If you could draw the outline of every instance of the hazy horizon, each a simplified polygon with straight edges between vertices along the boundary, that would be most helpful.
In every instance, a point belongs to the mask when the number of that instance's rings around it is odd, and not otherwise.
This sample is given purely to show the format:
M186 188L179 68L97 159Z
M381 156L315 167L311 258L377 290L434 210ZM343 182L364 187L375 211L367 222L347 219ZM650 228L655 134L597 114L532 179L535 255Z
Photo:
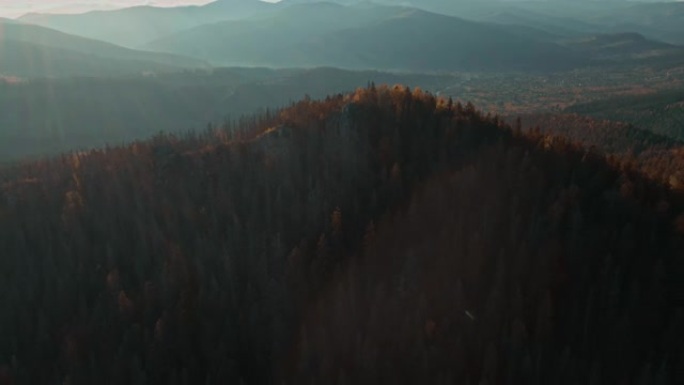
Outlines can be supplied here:
M75 14L98 10L112 10L144 5L160 7L172 7L192 5L204 5L217 0L94 0L90 1L82 0L0 0L0 18L7 18L14 19L32 13L65 14ZM674 2L682 2L683 0L623 0L626 2L641 3ZM535 0L498 0L502 2L531 1ZM265 2L276 3L283 0L259 0ZM536 0L541 2L553 1L555 0Z
M80 0L0 0L0 18L17 18L29 13L79 13L97 10L111 10L144 5L162 7L173 7L191 5L203 5L216 1L214 0L94 0L90 1ZM261 0L268 2L277 2L280 0Z

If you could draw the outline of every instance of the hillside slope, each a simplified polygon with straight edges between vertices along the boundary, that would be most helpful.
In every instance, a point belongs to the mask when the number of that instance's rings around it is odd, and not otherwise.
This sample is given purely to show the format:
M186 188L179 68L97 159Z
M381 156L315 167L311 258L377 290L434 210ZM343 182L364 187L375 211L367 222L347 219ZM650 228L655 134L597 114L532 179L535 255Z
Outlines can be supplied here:
M564 45L586 52L596 59L605 59L609 58L622 59L632 59L673 55L684 56L684 47L677 46L647 39L642 35L635 33L617 33L615 34L605 34L586 36L563 41Z
M666 90L650 94L638 95L616 96L592 102L582 103L569 107L568 111L592 116L604 119L622 120L662 135L679 140L684 140L684 91L675 89Z
M403 88L374 87L316 102L307 99L287 109L245 121L241 125L183 137L164 136L129 146L66 156L54 160L3 169L0 193L0 273L0 298L7 309L0 319L0 374L15 383L212 384L237 383L551 383L619 383L635 378L644 383L682 382L684 317L682 197L626 168L615 168L602 158L562 141L516 132L472 108Z
M636 169L640 170L650 178L676 189L681 189L684 184L684 142L640 128L625 122L593 118L585 115L556 113L557 114L531 114L520 117L521 129L533 132L537 130L548 135L564 138L580 145L587 149L616 159Z
M93 76L107 76L131 73L166 71L192 68L207 67L202 61L178 55L139 51L133 50L102 42L66 34L45 28L21 23L4 21L0 20L0 75L26 77Z
M350 92L373 81L377 83L402 83L434 89L449 81L447 76L384 73L380 72L346 71L329 68L306 70L274 70L254 68L230 68L225 69L144 76L130 76L104 79L84 78L45 80L5 84L0 79L0 162L30 157L53 156L65 151L88 149L146 139L162 131L175 134L193 130L202 130L209 124L215 125L269 108L280 108L307 95L317 99L336 92ZM69 54L69 60L76 60Z

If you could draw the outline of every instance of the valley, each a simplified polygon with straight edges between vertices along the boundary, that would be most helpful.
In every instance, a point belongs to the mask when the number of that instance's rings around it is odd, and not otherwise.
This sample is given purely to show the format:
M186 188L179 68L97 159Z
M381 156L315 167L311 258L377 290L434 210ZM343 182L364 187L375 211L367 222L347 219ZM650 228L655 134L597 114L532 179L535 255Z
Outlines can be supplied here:
M359 384L679 385L684 379L684 223L684 2L621 1L317 0L219 0L205 4L126 5L122 3L63 3L61 7L82 13L16 13L23 5L11 0L12 12L0 5L0 21L0 385L49 384L79 385Z

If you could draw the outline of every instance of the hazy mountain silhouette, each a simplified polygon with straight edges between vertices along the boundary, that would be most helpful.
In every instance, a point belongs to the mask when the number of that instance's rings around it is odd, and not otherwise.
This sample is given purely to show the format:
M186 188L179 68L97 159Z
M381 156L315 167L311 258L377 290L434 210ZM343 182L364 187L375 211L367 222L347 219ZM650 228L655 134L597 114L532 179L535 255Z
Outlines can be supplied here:
M204 6L187 6L166 8L147 6L140 6L108 11L94 11L82 14L70 15L44 14L29 14L22 17L22 21L56 29L64 32L105 41L125 46L136 47L169 34L200 25L222 20L239 19L275 7L275 5L258 0L219 0Z
M684 3L676 1L665 2L597 1L498 1L448 0L374 0L377 4L409 6L433 12L472 20L531 26L546 30L550 32L570 35L581 34L634 32L642 34L649 38L660 40L674 44L684 44ZM282 4L311 4L319 0L284 0ZM329 0L342 4L351 4L361 2L353 0Z
M504 6L499 9L481 8L473 9L469 12L461 12L461 17L484 22L496 23L506 25L517 25L537 28L551 34L569 37L591 33L597 33L601 31L600 28L585 22L560 15L550 15L540 11L532 9L522 9L508 6Z
M206 64L201 61L177 55L138 51L98 41L70 35L38 26L0 20L0 74L23 77L86 76L134 73L146 71L176 71L183 68L206 67Z
M684 63L684 47L669 44L648 39L639 33L616 33L614 34L603 34L573 38L568 39L562 42L563 45L583 53L597 62L612 63L619 65L633 65L637 63L664 64L675 62Z
M239 21L229 21L202 26L161 39L146 45L145 49L189 55L209 60L218 65L262 65L282 67L313 66L334 66L352 68L398 69L402 70L501 69L513 70L526 69L551 69L566 68L580 62L572 53L557 45L548 42L549 38L540 31L535 39L530 31L515 27L479 23L404 7L390 7L365 4L346 7L328 2L286 7L280 11Z
M576 31L582 34L593 33L611 33L634 32L642 34L649 38L660 40L674 44L684 44L684 2L645 3L624 1L463 1L441 0L379 0L383 3L395 4L400 3L435 12L481 21L493 21L501 23L533 26L555 32L564 32L571 35Z
M673 44L684 45L684 3L680 2L646 4L640 3L634 4L628 7L623 7L615 11L602 13L595 17L588 19L592 22L598 25L607 25L606 30L614 33L629 31L639 32L650 38L661 40Z

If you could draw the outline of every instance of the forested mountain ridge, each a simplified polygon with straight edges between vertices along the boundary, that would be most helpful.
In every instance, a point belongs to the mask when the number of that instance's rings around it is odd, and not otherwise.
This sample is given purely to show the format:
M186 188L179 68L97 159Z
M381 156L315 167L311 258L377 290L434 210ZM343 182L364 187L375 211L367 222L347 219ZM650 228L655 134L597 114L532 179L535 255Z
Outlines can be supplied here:
M17 383L90 383L218 384L230 382L329 383L619 383L636 378L642 383L682 382L684 315L682 243L684 201L678 193L644 178L640 173L556 138L525 133L464 105L402 87L372 87L316 102L307 99L281 111L244 120L238 125L183 137L165 136L123 147L66 155L53 160L2 169L0 196L1 301L8 305L0 320L0 375Z
M633 65L637 63L651 63L655 65L667 66L671 62L680 63L684 62L684 47L664 43L648 39L637 33L615 33L613 34L606 34L592 35L572 38L560 41L561 45L583 52L597 62L608 63L612 62L618 65Z
M592 102L578 104L567 108L568 112L579 113L604 119L622 120L645 128L656 133L680 140L684 139L684 91L678 88L659 92L653 92L640 95L620 95Z
M542 132L545 134L564 138L586 148L628 164L632 167L639 170L649 178L680 190L684 187L684 143L678 140L646 130L625 122L594 118L577 114L532 114L519 117L521 126L525 130Z
M229 68L221 69L189 71L178 73L106 78L82 78L30 80L5 83L0 78L0 162L55 155L72 150L78 151L147 139L163 131L172 134L204 129L209 125L219 125L243 115L283 107L305 95L318 99L335 92L349 92L372 81L391 84L398 83L418 85L433 89L450 80L450 76L410 74L398 74L367 71L347 71L330 68L275 70L263 68Z

